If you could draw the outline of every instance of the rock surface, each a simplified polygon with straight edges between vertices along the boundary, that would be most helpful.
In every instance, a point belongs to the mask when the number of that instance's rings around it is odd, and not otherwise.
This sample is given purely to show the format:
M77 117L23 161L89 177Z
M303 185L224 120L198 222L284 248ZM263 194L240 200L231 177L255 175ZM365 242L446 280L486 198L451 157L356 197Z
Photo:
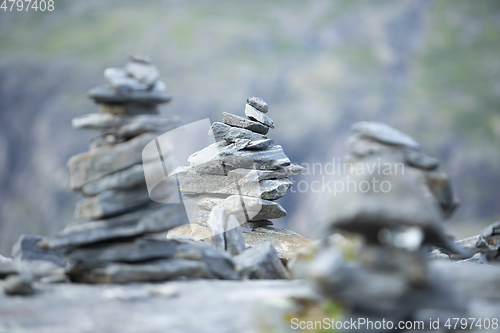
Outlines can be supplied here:
M236 266L242 277L252 279L290 279L289 275L285 267L279 258L276 251L270 242L267 242L251 247L235 257Z

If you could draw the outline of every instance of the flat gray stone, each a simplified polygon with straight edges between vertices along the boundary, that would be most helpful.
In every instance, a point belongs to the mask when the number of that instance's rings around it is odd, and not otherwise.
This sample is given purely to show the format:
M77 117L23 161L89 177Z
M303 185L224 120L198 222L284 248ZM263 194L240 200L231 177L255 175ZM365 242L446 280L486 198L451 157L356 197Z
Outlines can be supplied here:
M179 182L179 191L184 193L205 194L219 194L230 195L237 194L270 200L275 200L284 196L289 188L293 185L291 182L284 178L271 180L257 180L252 173L248 178L243 173L238 174L239 178L232 176L230 177L218 175L202 174L189 167L179 167L168 177L176 177Z
M159 112L158 106L154 104L138 103L128 103L124 104L101 104L100 111L105 114L118 115L128 115L149 114L158 114Z
M39 242L43 240L43 236L33 235L22 235L19 239L14 245L12 251L12 255L15 261L48 261L54 263L60 267L66 267L66 261L63 257L63 251L59 250L50 249L38 247Z
M407 149L405 153L406 153L406 160L410 165L414 167L419 168L426 170L432 170L436 169L439 165L439 161L436 159L426 155L426 154L422 153L422 152L411 149Z
M242 228L248 228L252 229L253 228L264 227L273 226L274 224L272 221L268 220L262 220L258 221L252 221L246 222L242 224L241 225Z
M107 190L124 190L145 185L144 169L142 164L138 164L126 169L103 177L95 181L88 183L82 187L81 192L86 196L93 196Z
M277 253L273 246L270 242L266 242L247 249L242 253L234 257L237 269L243 278L254 279L289 279L290 277L285 267L279 258Z
M156 134L145 133L141 135L119 144L97 148L90 151L76 155L70 158L68 162L68 166L70 173L70 187L74 190L79 190L86 184L105 176L143 162L142 157L142 150L147 144L156 138ZM161 150L165 156L169 156L170 150L164 145Z
M295 164L291 164L291 165L278 168L274 170L260 170L242 169L238 169L232 170L228 172L228 177L231 178L235 177L237 179L244 177L250 180L258 181L270 179L280 179L289 177L301 174L303 170L302 166Z
M158 259L173 258L177 251L178 242L166 240L160 240L139 238L133 241L94 244L90 247L77 248L68 252L66 258L73 264L77 264L81 267L88 269L90 268L101 267L113 262L125 262L130 263Z
M107 85L104 85L93 88L88 91L88 96L97 103L106 104L133 103L138 103L159 104L168 102L171 98L171 96L165 92L165 85L162 81L157 81L154 88L151 90L143 91L139 90L133 91L129 91L122 93L116 91L111 87Z
M7 259L9 260L1 260L0 263L0 279L2 279L10 275L13 275L18 274L18 270L12 259Z
M251 120L253 120L261 123L271 128L274 128L274 122L266 115L252 106L248 104L246 104L245 111L245 115Z
M102 268L98 268L87 271L73 272L70 274L72 281L78 282L104 284L116 283L119 284L123 283L142 282L164 281L179 277L196 278L207 277L206 263L196 261L181 259L167 259L165 260L160 260L134 264L114 263Z
M228 215L226 207L222 205L217 205L212 208L207 221L207 224L211 231L212 237L212 241L215 247L224 250L226 246L224 236L224 232L226 227L227 219Z
M104 76L113 89L119 93L123 93L124 94L130 91L145 91L149 89L148 85L145 84L128 75L128 74L124 69L118 68L107 68L104 72Z
M77 202L75 210L75 219L79 220L90 219L98 219L107 217L130 211L137 207L143 206L152 202L146 186L125 190L107 190L98 194L97 196L91 197ZM158 199L160 198L165 199L177 193L177 188L172 185L172 187L159 187L163 192L156 193Z
M105 146L109 146L126 141L126 138L110 134L104 134L97 137L91 138L89 141L89 150L91 150Z
M291 163L280 145L275 145L265 150L235 150L229 149L223 144L219 143L215 143L191 155L188 159L190 166L200 173L224 175L231 170L238 169L238 168L264 170L275 170L285 166L289 166Z
M242 128L260 134L265 135L269 132L269 127L259 122L248 119L243 117L228 113L224 112L222 114L222 122L230 126Z
M214 122L211 127L208 134L212 137L225 140L232 143L239 139L246 139L252 141L256 141L269 139L265 136L242 128L230 126L220 122Z
M245 148L245 149L250 150L263 150L267 149L273 145L274 143L275 142L271 139L264 139L262 140L252 141L248 143L248 144Z
M120 137L130 138L148 132L162 134L177 127L181 124L181 120L177 116L148 114L134 115L114 115L106 113L93 113L74 118L72 121L72 127L79 129L88 129L100 131L101 133L114 135Z
M42 242L44 247L55 248L74 246L80 246L103 241L133 237L145 234L163 232L184 224L189 223L184 206L180 204L161 204L153 203L147 207L133 212L104 220L96 221L73 225L66 228L52 237L47 238Z
M418 150L420 149L420 144L411 137L383 123L377 122L359 122L352 125L351 130L353 133L357 133L363 136L371 138L380 142L389 144L393 145L402 146L413 149Z
M473 264L488 264L488 261L486 255L482 253L476 253L470 258L463 260L457 261L456 264L472 263Z
M245 242L241 228L238 219L233 215L229 215L228 217L224 234L225 244L225 248L227 252L234 256L242 253L245 249Z
M26 296L31 295L35 293L35 291L32 285L32 280L29 276L25 275L13 275L6 278L3 285L4 293L7 295L13 296L15 295Z
M229 196L226 199L213 197L211 198L207 195L196 197L197 203L201 210L209 211L217 205L224 205L226 208L228 213L236 216L240 224L250 221L256 221L280 218L286 216L286 212L282 206L278 203L273 201L265 200L253 197L234 195Z
M153 88L155 84L159 77L159 72L157 68L149 62L140 61L136 58L132 57L126 65L124 69L128 75L132 77L138 81L144 84L149 88Z
M266 113L268 112L268 106L266 102L262 99L258 97L250 97L248 98L247 99L247 104L251 105L259 111Z

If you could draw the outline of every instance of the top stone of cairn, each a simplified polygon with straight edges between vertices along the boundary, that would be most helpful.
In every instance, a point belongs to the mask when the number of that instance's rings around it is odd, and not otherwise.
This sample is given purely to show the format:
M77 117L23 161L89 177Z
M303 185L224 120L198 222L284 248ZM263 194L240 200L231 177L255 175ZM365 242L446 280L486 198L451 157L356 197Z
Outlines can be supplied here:
M266 102L262 99L258 97L251 97L247 98L247 103L252 106L256 109L264 113L267 113L268 111L268 106Z

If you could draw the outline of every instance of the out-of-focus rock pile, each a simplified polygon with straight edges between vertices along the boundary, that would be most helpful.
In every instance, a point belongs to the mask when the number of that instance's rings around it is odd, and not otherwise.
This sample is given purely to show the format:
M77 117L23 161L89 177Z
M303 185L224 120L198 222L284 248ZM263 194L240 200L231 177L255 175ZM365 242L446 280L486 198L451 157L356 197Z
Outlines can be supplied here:
M308 244L308 240L288 230L274 228L271 220L286 216L286 211L276 200L284 196L292 184L287 178L302 173L303 167L291 163L280 145L275 145L273 140L266 136L270 128L274 128L274 122L267 116L268 106L265 101L257 97L247 98L245 110L246 118L223 112L222 121L213 123L209 131L209 135L222 141L213 144L191 155L189 159L190 166L177 168L169 177L176 177L179 183L179 189L185 199L195 201L196 209L193 219L199 226L182 226L170 234L208 238L213 234L213 230L209 230L208 217L212 209L218 205L223 205L230 214L234 215L242 228L252 228L252 232L244 234L248 245L254 245L266 241L271 241L284 261L291 259L296 249Z
M417 142L406 135L384 124L367 122L355 124L352 129L355 134L347 140L351 150L347 159L345 174L338 181L343 183L344 192L332 194L323 201L323 212L320 218L323 228L329 235L335 232L349 233L362 236L362 240L355 250L355 258L347 258L338 244L338 235L328 237L306 250L290 265L294 276L309 279L325 297L340 301L347 305L346 310L351 317L369 317L374 320L383 318L396 322L400 320L423 320L428 330L429 318L441 319L441 329L448 318L464 318L470 313L465 298L471 296L470 288L464 292L465 275L456 273L455 268L460 269L458 265L452 267L442 260L430 263L427 253L435 246L455 256L469 257L473 254L462 247L445 234L442 224L443 218L451 213L456 204L447 175L438 169L437 161L423 154ZM467 264L484 261L482 257L475 256ZM487 233L495 234L494 227Z

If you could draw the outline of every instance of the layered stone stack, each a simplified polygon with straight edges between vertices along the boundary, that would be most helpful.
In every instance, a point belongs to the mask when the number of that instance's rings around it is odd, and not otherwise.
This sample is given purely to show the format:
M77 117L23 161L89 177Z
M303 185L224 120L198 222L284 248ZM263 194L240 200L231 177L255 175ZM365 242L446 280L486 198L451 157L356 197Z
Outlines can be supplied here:
M347 143L349 153L345 160L346 165L354 164L363 161L367 158L376 157L382 160L389 158L395 162L404 164L404 169L417 174L420 180L421 187L426 196L439 205L443 218L449 218L457 207L459 203L453 192L450 179L446 172L439 169L439 161L421 152L421 148L419 143L409 136L385 124L376 122L360 122L353 125L351 129L353 134L348 138Z
M267 103L256 97L248 98L245 110L246 118L237 115L226 113L222 113L222 122L213 123L208 134L217 139L223 140L193 154L188 159L190 166L177 168L170 176L178 179L184 198L195 201L199 209L193 221L201 225L207 225L208 216L213 207L221 203L227 208L229 213L236 216L240 224L246 227L258 227L274 225L270 220L286 216L286 211L276 200L284 196L292 184L287 178L301 173L303 168L298 165L292 164L284 152L281 146L275 145L273 140L266 136L270 128L274 128L274 122L267 116L268 108Z
M178 126L178 118L158 114L158 104L168 102L170 97L165 90L165 84L158 80L158 71L147 59L133 56L124 68L106 68L104 75L109 84L89 90L89 96L101 106L101 112L80 117L73 120L73 127L100 131L100 135L90 141L90 151L72 157L68 163L71 176L70 185L73 190L81 192L85 198L77 203L75 211L75 220L64 230L52 237L38 243L47 249L62 249L69 264L67 273L73 281L93 283L121 283L139 281L155 281L181 277L198 277L234 279L238 277L231 257L222 251L215 249L208 243L177 240L166 240L163 233L175 227L188 222L184 207L180 204L159 204L150 199L143 170L151 163L143 153L143 149L159 135ZM160 187L155 199L164 199L177 194L177 188ZM161 159L168 163L170 150L163 142ZM210 270L214 265L220 268L216 271Z
M429 272L427 254L432 245L438 245L453 252L465 254L465 250L453 243L442 228L443 206L438 203L434 196L430 196L422 184L422 170L430 171L437 167L437 162L430 163L431 159L419 152L418 145L414 140L400 132L385 125L376 123L361 123L354 126L355 137L350 139L351 155L347 163L351 163L342 179L346 191L329 195L322 203L323 212L320 218L326 234L337 232L349 233L361 236L362 240L356 252L355 258L347 258L329 236L312 253L313 259L307 264L299 261L292 265L296 277L306 277L316 285L323 295L340 301L347 305L347 310L352 317L368 317L372 320L383 318L387 320L421 320L425 313L427 326L430 319L460 317L466 313L461 300L440 277ZM413 167L395 172L395 166L403 161L409 165L408 159ZM414 161L410 156L417 156Z

